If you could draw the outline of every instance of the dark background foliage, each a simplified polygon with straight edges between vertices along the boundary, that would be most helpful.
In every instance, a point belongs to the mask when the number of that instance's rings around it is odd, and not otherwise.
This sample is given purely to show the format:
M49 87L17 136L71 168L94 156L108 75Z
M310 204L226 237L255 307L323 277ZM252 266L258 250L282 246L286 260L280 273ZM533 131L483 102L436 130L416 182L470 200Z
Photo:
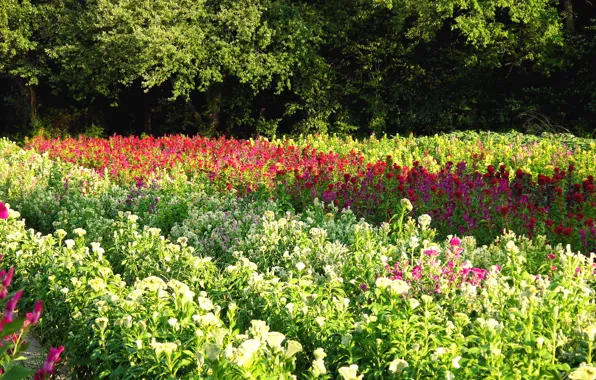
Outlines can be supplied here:
M431 133L456 130L521 130L525 132L566 132L596 137L596 4L586 0L523 0L485 1L353 0L299 1L279 0L0 0L0 135L21 138L42 132L54 135L86 133L91 135L184 133L188 134L249 136L315 132L364 134Z

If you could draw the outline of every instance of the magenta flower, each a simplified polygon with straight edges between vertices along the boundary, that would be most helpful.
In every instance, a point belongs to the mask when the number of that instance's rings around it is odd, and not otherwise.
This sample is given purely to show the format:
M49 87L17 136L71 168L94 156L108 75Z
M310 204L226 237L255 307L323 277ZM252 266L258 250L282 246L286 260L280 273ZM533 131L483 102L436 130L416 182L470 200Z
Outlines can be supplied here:
M459 247L461 244L461 240L459 238L455 237L450 240L450 245L454 247Z
M420 280L423 276L423 271L421 267L417 265L412 270L412 278L415 280Z
M34 308L33 312L27 313L26 315L26 319L24 323L24 327L26 327L30 325L34 325L38 323L40 319L43 308L42 301L38 300L35 305Z
M2 277L2 286L6 288L8 288L10 285L12 281L14 274L14 267L10 267L12 268Z
M439 252L435 249L428 249L424 251L424 254L430 257L435 257L439 255Z
M0 280L1 284L0 293L0 299L4 299L7 295L7 290L11 283L13 278L14 272L14 267L7 272L3 270L1 271L0 272Z
M9 215L9 213L8 209L5 205L4 203L0 202L0 219L8 219Z
M550 253L547 257L549 258L547 259L553 260L557 257L556 256L554 253Z
M23 291L24 290L19 290L8 302L6 306L2 320L2 324L9 323L13 321L13 318L14 310L16 307L18 302L22 295Z
M43 367L36 372L34 376L34 380L42 380L46 378L46 376L50 375L54 373L56 368L55 364L60 360L60 354L64 351L64 347L60 346L59 348L50 348L49 352Z

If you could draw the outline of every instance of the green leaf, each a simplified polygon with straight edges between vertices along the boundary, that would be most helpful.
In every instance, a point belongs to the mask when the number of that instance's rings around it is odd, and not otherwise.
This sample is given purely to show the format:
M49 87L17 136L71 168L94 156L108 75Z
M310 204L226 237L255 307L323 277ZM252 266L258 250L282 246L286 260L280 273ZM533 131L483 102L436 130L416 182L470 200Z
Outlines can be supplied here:
M18 365L13 365L2 377L3 380L18 380L27 378L35 374L35 371Z

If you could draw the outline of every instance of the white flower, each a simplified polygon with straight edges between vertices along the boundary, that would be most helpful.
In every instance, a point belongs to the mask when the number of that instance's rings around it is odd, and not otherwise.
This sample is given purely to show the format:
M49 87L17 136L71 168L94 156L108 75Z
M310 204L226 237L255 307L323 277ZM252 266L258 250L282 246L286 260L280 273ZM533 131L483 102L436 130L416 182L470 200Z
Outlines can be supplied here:
M136 340L135 342L138 350L139 348L139 350L142 349L143 345L143 344L142 340L138 339L140 340Z
M128 215L127 219L129 219L127 220L133 223L136 223L138 219L138 216L137 216L133 214L129 215Z
M291 358L298 353L302 351L302 345L298 342L293 340L289 340L287 346L285 354L286 358Z
M350 335L349 333L343 336L342 335L341 343L342 345L347 346L351 343L352 339L353 338L351 334Z
M596 325L592 325L585 329L585 332L587 336L589 341L593 342L595 340L596 334Z
M299 262L296 264L296 268L297 268L299 272L302 272L305 268L305 264L303 262Z
M221 351L220 347L216 344L212 343L207 343L205 344L205 348L206 354L208 359L214 361L218 359Z
M81 228L77 228L73 230L73 233L78 236L81 237L85 235L86 233L87 232L83 229Z
M584 364L571 373L570 373L568 378L574 380L595 380L596 378L596 367L590 366Z
M89 280L89 282L88 283L94 291L99 292L106 289L108 287L107 286L104 281L100 278L96 278Z
M319 316L321 317L318 317L314 320L321 326L319 327L323 327L324 324L326 319L325 317Z
M240 366L244 366L248 362L249 362L255 352L260 348L261 344L260 340L254 339L248 339L241 344L238 348L238 353L239 355L236 360L236 364Z
M455 376L452 372L448 371L445 374L445 379L448 380L455 380Z
M208 326L212 325L213 326L219 326L221 322L220 321L214 314L210 312L203 316L197 316L196 319L201 325ZM195 320L195 316L193 314L193 320Z
M152 227L148 229L149 234L154 237L156 237L160 236L161 230L158 228Z
M519 248L516 246L514 241L508 241L506 245L506 250L511 253L515 253L514 254L519 252Z
M99 317L95 319L95 322L98 328L103 330L104 329L107 327L109 321L107 318L103 317Z
M178 320L175 318L172 318L168 319L168 324L172 327L176 327L178 324Z
M452 359L452 367L456 369L459 369L460 367L459 361L462 357L460 356L458 356Z
M423 214L418 217L418 222L423 229L424 229L430 225L432 218L427 214Z
M264 336L268 333L270 328L269 327L265 321L259 320L252 320L251 323L251 327L250 329L254 337L260 337Z
M67 234L67 232L63 229L59 229L55 231L55 235L60 239L64 238Z
M172 354L173 352L177 350L178 347L176 343L170 342L162 343L156 342L154 338L151 344L151 346L155 352L158 357L163 353L164 353L168 356Z
M432 355L431 353L431 360L434 361L438 360L439 358L448 352L448 349L447 349L443 347L438 347Z
M410 305L413 310L417 308L420 304L420 303L417 299L413 298L411 298L408 300Z
M402 207L408 211L412 211L413 209L412 203L411 203L409 199L405 198L402 198L400 202Z
M68 249L70 249L74 247L75 243L75 241L71 239L68 239L64 241L64 243Z
M486 320L486 325L490 330L494 330L501 331L502 329L502 327L499 322L494 319L491 318L491 319Z
M344 380L359 380L363 378L363 375L358 376L357 373L358 369L358 365L354 364L353 364L348 367L343 367L339 368L338 373L342 376Z
M291 315L293 313L294 305L293 303L288 303L285 307L287 308Z
M541 349L544 343L544 339L543 337L539 337L538 339L537 337L536 345L537 343L537 348Z
M314 355L316 360L320 360L324 359L327 355L325 352L323 348L318 348L314 350Z
M390 292L392 294L396 295L400 295L405 293L410 289L409 285L405 281L399 280L392 280L384 277L380 277L375 281L375 285L379 288L383 289L387 288Z
M405 368L409 366L407 362L405 360L401 359L395 359L390 363L389 367L389 371L393 373L401 373Z
M268 332L266 336L265 335L265 339L268 345L272 348L276 349L281 348L281 345L285 339L285 335L281 333L277 332Z
M209 311L213 309L214 307L213 303L207 298L203 297L198 297L198 301L199 305L200 308L206 311Z
M312 368L312 372L315 377L318 377L327 373L325 365L324 360L320 359L317 359L313 361Z

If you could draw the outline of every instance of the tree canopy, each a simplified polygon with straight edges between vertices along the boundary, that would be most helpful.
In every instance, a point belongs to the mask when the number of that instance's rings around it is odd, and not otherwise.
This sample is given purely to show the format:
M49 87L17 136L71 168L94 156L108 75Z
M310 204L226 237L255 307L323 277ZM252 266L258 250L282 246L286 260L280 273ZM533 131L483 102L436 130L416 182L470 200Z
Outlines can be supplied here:
M92 125L110 133L165 133L172 132L249 135L297 132L426 133L456 129L520 129L570 131L581 134L593 134L596 111L596 80L591 62L596 62L595 13L593 5L585 0L331 0L321 1L247 0L0 0L0 111L8 116L0 123L3 133L29 134L41 128L59 133L84 131Z

